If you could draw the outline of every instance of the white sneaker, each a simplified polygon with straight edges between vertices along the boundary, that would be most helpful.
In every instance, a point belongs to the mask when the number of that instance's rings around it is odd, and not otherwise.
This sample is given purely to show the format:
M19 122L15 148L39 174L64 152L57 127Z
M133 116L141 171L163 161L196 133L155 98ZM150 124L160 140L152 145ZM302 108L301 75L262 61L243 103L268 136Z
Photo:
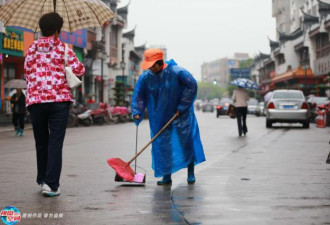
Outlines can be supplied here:
M58 196L60 195L60 191L59 187L57 191L53 191L47 184L43 184L42 187L42 195L45 197L53 197Z

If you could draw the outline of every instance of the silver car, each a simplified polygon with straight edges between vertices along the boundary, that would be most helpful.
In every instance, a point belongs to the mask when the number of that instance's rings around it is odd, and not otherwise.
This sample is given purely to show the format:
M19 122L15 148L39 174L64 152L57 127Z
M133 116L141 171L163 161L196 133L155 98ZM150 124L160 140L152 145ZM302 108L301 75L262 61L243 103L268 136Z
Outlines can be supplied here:
M302 123L304 128L309 128L309 124L310 110L302 91L296 90L275 90L270 100L268 101L266 109L266 127L268 128L272 127L272 124L277 122L296 123Z

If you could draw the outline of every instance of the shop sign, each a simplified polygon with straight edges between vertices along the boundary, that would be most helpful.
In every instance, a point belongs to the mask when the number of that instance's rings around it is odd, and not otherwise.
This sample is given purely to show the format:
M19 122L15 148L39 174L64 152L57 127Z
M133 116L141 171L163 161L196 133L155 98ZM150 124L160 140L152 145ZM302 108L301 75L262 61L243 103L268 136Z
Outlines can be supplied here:
M16 56L24 56L24 32L21 30L16 29L9 27L7 27L4 33L0 34L0 41L1 45L0 46L0 50L2 54L6 54Z
M85 48L86 46L87 35L87 31L86 29L82 29L72 33L65 32L61 32L60 36L60 40L66 43L71 44L74 46L80 47L81 48Z

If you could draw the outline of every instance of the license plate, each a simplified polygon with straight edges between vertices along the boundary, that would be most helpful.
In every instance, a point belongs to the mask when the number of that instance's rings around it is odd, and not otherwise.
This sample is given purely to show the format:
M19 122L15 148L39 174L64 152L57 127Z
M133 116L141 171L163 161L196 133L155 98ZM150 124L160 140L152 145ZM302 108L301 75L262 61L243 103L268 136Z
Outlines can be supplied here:
M292 109L294 107L291 105L285 105L284 104L283 109Z

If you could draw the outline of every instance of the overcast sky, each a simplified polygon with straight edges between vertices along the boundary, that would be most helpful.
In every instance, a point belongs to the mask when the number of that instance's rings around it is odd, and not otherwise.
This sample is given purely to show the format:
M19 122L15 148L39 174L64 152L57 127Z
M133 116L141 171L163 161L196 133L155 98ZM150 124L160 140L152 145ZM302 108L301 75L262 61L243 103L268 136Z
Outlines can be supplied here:
M135 47L147 43L147 48L151 45L163 45L167 48L168 54L168 59L172 58L181 66L189 70L197 80L200 80L201 68L202 63L211 61L225 57L231 57L236 52L249 53L251 57L261 52L269 54L270 50L268 38L275 39L275 20L272 16L272 0L132 0L129 6L127 31L137 26L135 33ZM121 0L120 6L127 4L129 0Z

